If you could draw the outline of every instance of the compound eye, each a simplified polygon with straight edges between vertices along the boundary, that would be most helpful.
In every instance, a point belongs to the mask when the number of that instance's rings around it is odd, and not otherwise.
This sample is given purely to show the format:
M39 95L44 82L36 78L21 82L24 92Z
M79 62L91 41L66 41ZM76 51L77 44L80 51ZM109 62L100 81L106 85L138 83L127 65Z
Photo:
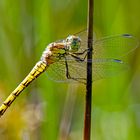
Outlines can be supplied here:
M73 43L72 43L75 47L77 44L77 40L75 39L73 39Z

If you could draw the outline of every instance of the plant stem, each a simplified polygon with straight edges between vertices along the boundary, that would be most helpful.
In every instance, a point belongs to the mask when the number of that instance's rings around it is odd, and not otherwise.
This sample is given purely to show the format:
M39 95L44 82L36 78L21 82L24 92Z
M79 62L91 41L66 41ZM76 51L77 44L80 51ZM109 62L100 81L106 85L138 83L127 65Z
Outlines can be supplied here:
M91 130L91 112L92 96L92 65L91 61L88 61L87 66L87 77L86 92L85 114L84 129L84 140L90 140ZM93 45L91 40L93 39L93 18L94 4L94 0L88 0L88 49L90 50L87 55L87 59L90 60L92 60L92 51L93 47L92 47Z

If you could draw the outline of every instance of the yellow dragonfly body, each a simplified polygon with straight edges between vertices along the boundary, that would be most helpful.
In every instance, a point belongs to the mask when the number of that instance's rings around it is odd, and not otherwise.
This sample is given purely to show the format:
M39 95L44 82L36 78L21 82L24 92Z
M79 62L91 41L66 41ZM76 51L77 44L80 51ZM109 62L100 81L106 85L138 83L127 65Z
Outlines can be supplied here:
M44 61L39 61L27 76L17 87L8 97L3 103L0 107L0 116L3 115L6 110L12 103L16 98L29 84L43 72L44 72L47 66L46 63L42 62Z
M52 43L47 46L45 51L43 53L40 61L36 63L36 64L31 71L27 76L8 97L3 103L0 107L0 116L2 116L7 109L12 103L21 92L34 80L49 67L49 65L53 64L54 62L58 61L63 57L69 52L70 53L71 51L73 52L77 50L73 50L70 51L69 47L73 46L69 40L66 42L56 43ZM80 41L79 37L77 37L73 36L73 40L74 38L76 42L77 43L73 45L79 45Z
M87 50L87 40L84 40L86 32L81 32L80 35L71 35L66 38L66 39L56 42L52 43L48 45L43 53L41 58L39 62L37 62L33 69L31 71L27 76L17 87L2 104L0 107L0 116L2 116L7 109L21 92L34 80L42 73L46 70L48 74L53 80L60 81L76 81L82 83L86 83L86 66L87 62L91 62L93 67L92 76L93 74L93 81L103 78L111 76L115 74L120 70L121 70L127 67L122 59L122 56L128 55L128 53L134 50L138 45L137 39L136 39L132 36L128 34L125 34L107 37L94 41L93 39L93 59L91 60L86 60L87 52L91 50Z

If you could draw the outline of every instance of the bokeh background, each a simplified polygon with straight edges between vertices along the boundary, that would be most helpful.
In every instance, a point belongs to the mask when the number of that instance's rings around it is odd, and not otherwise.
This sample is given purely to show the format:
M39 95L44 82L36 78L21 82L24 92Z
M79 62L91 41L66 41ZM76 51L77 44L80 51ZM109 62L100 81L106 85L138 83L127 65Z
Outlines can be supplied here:
M28 73L34 65L40 58L41 54L47 44L54 41L65 37L69 34L78 32L86 28L87 20L87 0L15 0L0 0L0 104L7 97ZM5 140L81 140L83 136L84 109L85 97L85 89L84 85L76 85L61 83L57 83L49 80L45 73L43 74L25 90L11 106L0 120L0 139ZM134 53L130 64L131 68L130 70L108 79L98 81L93 83L92 129L91 140L140 140L140 61L140 49L138 48ZM124 33L131 33L139 39L140 35L140 0L95 0L94 25L94 29L98 37Z

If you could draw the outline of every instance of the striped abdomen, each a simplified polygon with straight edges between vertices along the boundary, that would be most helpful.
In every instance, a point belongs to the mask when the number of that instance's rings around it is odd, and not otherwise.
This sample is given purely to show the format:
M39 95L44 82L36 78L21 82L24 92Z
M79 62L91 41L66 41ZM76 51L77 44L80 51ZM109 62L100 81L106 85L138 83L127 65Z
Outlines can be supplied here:
M35 79L42 73L46 70L47 66L47 64L45 62L41 61L37 62L36 64L29 74L25 78L17 87L8 97L3 103L0 107L0 116L2 116L6 110L12 103L21 92Z

